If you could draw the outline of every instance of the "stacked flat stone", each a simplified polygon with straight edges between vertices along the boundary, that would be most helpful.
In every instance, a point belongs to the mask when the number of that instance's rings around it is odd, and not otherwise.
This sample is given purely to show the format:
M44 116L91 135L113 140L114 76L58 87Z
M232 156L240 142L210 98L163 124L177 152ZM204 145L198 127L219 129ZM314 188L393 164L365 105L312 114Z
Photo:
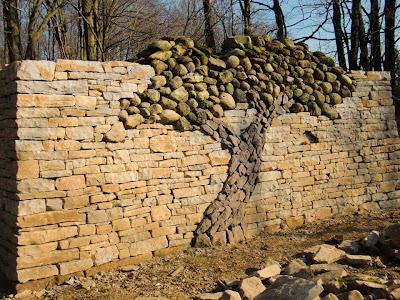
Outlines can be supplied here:
M270 36L235 36L224 41L222 53L215 55L208 49L197 47L192 39L185 37L168 37L154 42L140 54L138 62L152 65L157 75L151 78L151 87L141 94L136 94L130 99L122 99L120 119L127 129L132 129L143 123L153 123L172 124L178 131L201 130L219 141L229 149L232 156L227 179L218 197L205 212L204 218L195 233L194 244L207 246L241 242L246 239L246 225L244 221L245 204L250 197L257 182L257 176L261 162L260 157L263 147L262 130L271 124L273 118L288 112L310 112L311 116L327 115L331 120L340 117L333 106L342 103L342 97L348 97L354 89L353 82L334 61L321 52L310 52L307 45L286 39L282 41L271 40ZM227 125L218 120L224 116L224 110L255 108L260 113L256 119L245 131L238 135Z

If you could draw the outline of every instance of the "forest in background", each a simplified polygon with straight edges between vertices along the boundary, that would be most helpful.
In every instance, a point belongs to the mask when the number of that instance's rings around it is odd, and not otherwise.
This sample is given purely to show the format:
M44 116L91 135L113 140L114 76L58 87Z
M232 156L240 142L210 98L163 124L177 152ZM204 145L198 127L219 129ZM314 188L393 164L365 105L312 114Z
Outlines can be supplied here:
M269 34L278 39L289 37L299 42L311 43L315 50L324 50L334 57L340 66L347 70L386 70L392 72L394 88L398 86L399 60L397 53L399 18L396 13L399 5L396 0L1 0L0 29L0 63L4 65L16 60L27 59L44 59L53 60L58 58L107 61L108 60L133 60L136 54L152 41L168 35L185 35L193 38L201 46L218 50L223 40L229 36L241 34Z

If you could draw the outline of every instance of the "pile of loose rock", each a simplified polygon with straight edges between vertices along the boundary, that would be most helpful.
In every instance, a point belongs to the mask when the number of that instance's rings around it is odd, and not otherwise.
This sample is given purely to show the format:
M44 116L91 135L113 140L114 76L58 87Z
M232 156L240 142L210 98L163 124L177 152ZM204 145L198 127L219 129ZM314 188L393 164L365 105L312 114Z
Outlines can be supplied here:
M224 291L199 295L197 299L225 299L238 300L242 299L273 300L284 300L288 299L305 300L322 299L327 300L400 299L400 280L396 280L385 271L386 266L395 267L400 261L400 223L389 226L382 234L376 231L371 232L362 240L345 240L335 244L322 244L307 249L296 258L289 262L283 269L277 261L267 261L264 268L255 272L251 276L241 280L224 283Z
M270 36L235 36L224 41L222 53L215 55L209 49L197 47L192 39L185 37L168 37L150 44L148 48L139 54L139 62L149 64L154 67L157 75L152 78L150 89L137 94L133 98L121 100L123 111L120 116L127 128L134 128L142 123L160 122L166 124L173 124L179 130L199 129L206 120L213 116L219 118L223 116L225 110L252 106L261 100L268 108L273 105L276 98L283 94L287 96L279 105L286 111L298 112L309 111L314 115L324 114L335 120L339 116L333 108L335 104L341 103L343 97L349 96L353 87L352 80L346 76L341 68L334 65L334 61L320 52L310 52L307 45L286 39L282 41L271 40Z

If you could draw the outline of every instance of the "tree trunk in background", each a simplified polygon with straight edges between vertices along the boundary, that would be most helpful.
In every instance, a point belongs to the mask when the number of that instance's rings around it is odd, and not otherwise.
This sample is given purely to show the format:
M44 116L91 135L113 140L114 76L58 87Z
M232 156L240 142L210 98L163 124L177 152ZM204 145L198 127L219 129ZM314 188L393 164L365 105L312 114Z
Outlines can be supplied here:
M371 49L372 59L371 63L374 70L377 71L381 71L382 69L381 46L380 35L379 12L380 7L379 0L371 0L370 22L371 42Z
M92 61L98 60L97 59L96 42L94 28L93 2L90 0L83 0L82 7L83 13L84 31L86 54L86 59Z
M287 32L285 20L284 15L281 8L279 1L280 0L274 0L273 9L276 21L277 29L278 29L277 34L277 38L281 40L287 37Z
M365 33L365 28L363 18L361 14L361 9L359 12L359 20L360 28L359 32L360 48L360 68L361 66L363 70L370 70L370 64L367 37Z
M251 0L243 0L243 4L240 2L242 10L243 20L244 23L243 32L246 36L247 35L251 34Z
M3 0L2 5L3 3L3 14L5 25L4 24L5 32L5 41L6 47L8 54L8 61L11 62L22 59L22 49L20 35L20 25L18 11L18 0Z
M203 0L203 5L205 24L205 37L207 46L215 50L216 50L215 34L214 29L214 25L213 4L213 0Z
M385 70L391 72L392 80L392 84L394 79L395 53L395 18L396 0L385 0L385 12L384 10L385 16L385 57L384 66Z
M67 33L67 28L66 24L63 10L59 9L56 14L52 17L51 22L52 27L53 25L53 29L54 37L57 42L59 50L59 54L61 59L68 59L71 57L70 46L71 46L68 40ZM51 0L47 0L47 5L50 6L51 4Z
M360 25L361 5L360 0L353 0L352 10L351 17L352 21L351 26L351 38L350 36L351 43L351 47L349 55L349 66L350 70L359 70L358 57L360 45Z
M343 41L344 37L342 28L341 23L342 18L341 15L340 0L334 0L333 5L333 18L332 20L334 28L336 45L339 64L344 70L347 70L347 66L345 56L344 46Z

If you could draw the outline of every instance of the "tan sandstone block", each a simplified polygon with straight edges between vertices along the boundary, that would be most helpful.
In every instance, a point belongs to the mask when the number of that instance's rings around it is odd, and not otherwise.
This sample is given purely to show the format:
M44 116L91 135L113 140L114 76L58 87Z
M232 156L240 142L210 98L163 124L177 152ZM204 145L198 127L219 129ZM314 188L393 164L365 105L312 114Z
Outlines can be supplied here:
M58 269L56 266L52 265L50 266L45 266L32 268L28 269L18 270L17 273L18 282L23 283L27 282L31 280L36 280L53 276L58 275Z
M79 249L72 249L70 250L66 250L44 251L41 253L36 253L33 257L32 255L17 257L17 269L23 269L58 263L73 260L79 258Z
M19 201L18 206L18 215L21 216L36 214L41 213L46 211L46 200L42 199L31 199L33 200Z
M175 152L177 149L177 145L175 137L171 135L158 135L160 136L155 136L151 138L150 139L150 149L154 152Z
M107 213L103 210L98 210L100 211L91 211L87 213L87 223L92 224L107 222L109 221L109 217Z
M105 183L105 179L104 174L100 173L98 174L87 174L86 177L86 185L89 186L100 186L104 184Z
M55 108L68 107L73 107L75 104L75 100L74 96L62 95L51 95L29 94L17 94L17 107L51 107Z
M166 237L164 236L160 236L162 237L158 237L142 241L139 241L135 243L131 244L130 248L129 248L131 256L135 256L148 253L168 247L168 241Z
M39 80L50 81L54 79L56 65L54 62L50 61L25 60L17 63L17 79L24 80Z
M121 219L112 221L112 223L113 231L117 231L126 230L131 228L131 226L129 218L125 218Z
M81 196L77 196L65 198L63 202L64 202L64 209L72 209L81 208L85 207L89 205L89 196L87 195L83 195Z
M82 259L80 260L70 261L62 263L59 264L60 271L60 275L65 275L87 270L91 268L94 264L92 259Z
M162 206L155 206L151 207L151 216L153 221L157 221L168 220L171 216L171 212L169 208L165 205L160 205Z
M58 178L55 185L58 190L70 190L81 189L86 187L85 179L85 175L75 175L73 176L66 177L60 178Z
M78 234L77 227L64 227L60 228L25 232L21 232L17 239L18 239L18 245L38 245L56 241L64 240L70 237L77 236Z
M287 228L294 229L300 227L304 224L304 217L302 216L293 216L286 219L285 218L286 225L289 227Z
M66 137L73 140L92 140L94 136L94 131L93 127L89 126L78 126L80 127L76 127L66 128L65 134L66 132Z
M231 156L228 150L220 150L218 151L214 151L209 154L210 159L211 163L212 166L223 165L225 165L229 163Z
M199 187L186 188L176 189L173 190L173 194L175 198L183 198L197 196L202 195L204 190L203 187L199 186Z
M47 225L56 224L67 222L84 222L86 218L85 219L85 214L74 211L55 211L53 212L46 212L38 214L26 216L22 216L17 218L18 225L22 228L41 226Z
M54 180L42 179L25 179L27 180L22 180L17 182L17 190L22 193L30 193L41 192L54 191L55 189Z
M22 179L29 179L38 178L39 176L39 165L37 160L30 160L26 161L18 161L17 164L17 171L16 178L17 180Z
M89 72L104 73L104 71L101 62L93 61L88 61L70 60L58 59L56 62L55 70L58 72Z
M76 105L79 109L80 108L91 110L94 110L96 107L97 101L97 97L85 96L75 96L76 101Z
M321 207L316 209L315 214L316 219L327 219L331 217L332 217L332 209L329 207Z

